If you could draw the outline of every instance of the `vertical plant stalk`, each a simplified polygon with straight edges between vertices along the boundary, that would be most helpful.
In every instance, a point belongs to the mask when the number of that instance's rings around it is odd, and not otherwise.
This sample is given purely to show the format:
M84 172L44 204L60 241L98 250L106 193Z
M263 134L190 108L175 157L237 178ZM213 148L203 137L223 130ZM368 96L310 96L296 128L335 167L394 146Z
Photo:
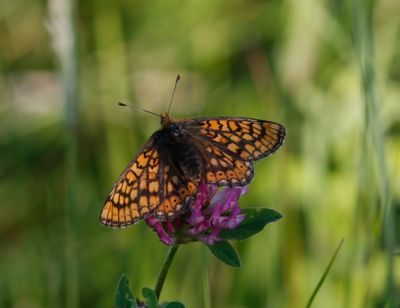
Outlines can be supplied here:
M179 246L179 244L174 244L174 245L170 247L165 259L162 267L157 279L156 285L154 289L154 290L158 300L159 299L168 272Z
M204 303L204 308L211 308L211 303L210 290L209 279L208 258L208 253L209 253L206 247L202 247L203 260L202 269L202 279L203 289Z
M337 248L332 256L330 261L324 272L317 285L309 299L307 304L306 306L307 308L311 307L315 297L320 289L326 278L339 252L344 241L344 239L342 239Z
M75 197L77 194L76 190L77 154L77 120L78 116L77 109L79 97L79 81L75 26L76 12L76 0L49 0L48 4L49 14L48 29L52 37L52 41L54 50L59 63L59 72L63 87L64 94L65 114L64 122L65 121L67 140L65 148L66 158L66 196L64 201L65 207L65 226L66 230L65 247L65 268L66 286L65 307L78 307L79 303L79 293L77 255L75 245L75 236L73 224L74 218L74 210L76 202Z
M354 42L356 54L358 59L362 78L362 84L364 96L365 124L365 139L371 143L370 149L374 151L373 156L376 161L377 171L379 182L379 193L380 205L383 213L381 222L387 253L387 295L389 307L397 307L396 298L397 294L393 274L395 271L394 264L395 234L395 224L392 211L390 193L390 183L385 159L384 136L379 119L379 110L377 106L377 98L376 96L373 57L373 36L371 26L373 4L369 1L357 0L353 0L353 18L354 22L353 26Z

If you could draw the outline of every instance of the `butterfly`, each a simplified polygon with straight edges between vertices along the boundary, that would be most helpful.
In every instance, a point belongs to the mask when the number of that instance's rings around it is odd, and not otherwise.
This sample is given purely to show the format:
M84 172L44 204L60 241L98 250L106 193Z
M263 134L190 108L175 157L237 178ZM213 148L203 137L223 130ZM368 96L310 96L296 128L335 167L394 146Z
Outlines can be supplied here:
M103 225L116 228L121 228L135 223L151 215L161 221L172 220L183 214L195 201L200 181L221 186L245 186L252 180L254 173L253 162L274 153L283 143L285 136L285 127L273 122L243 117L227 117L180 119L174 119L164 112L161 116L161 129L155 132L123 171L115 183L113 189L107 198L100 214L100 221Z

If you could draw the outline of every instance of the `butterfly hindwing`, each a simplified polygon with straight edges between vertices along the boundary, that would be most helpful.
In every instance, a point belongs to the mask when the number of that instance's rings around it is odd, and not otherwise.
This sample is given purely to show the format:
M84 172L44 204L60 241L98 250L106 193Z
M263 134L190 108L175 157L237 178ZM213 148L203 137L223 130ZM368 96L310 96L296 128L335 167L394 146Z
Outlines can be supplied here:
M162 194L162 201L159 207L154 211L152 215L163 221L175 218L190 207L196 198L198 187L198 182L192 179L188 179L176 172L176 167L167 162L164 162L163 169L163 174L161 178Z
M248 184L253 177L254 173L252 163L248 161L244 161L240 158L238 158L225 151L223 147L213 144L209 144L206 148L206 150L202 153L206 158L205 178L207 183L214 184L221 186L243 186Z

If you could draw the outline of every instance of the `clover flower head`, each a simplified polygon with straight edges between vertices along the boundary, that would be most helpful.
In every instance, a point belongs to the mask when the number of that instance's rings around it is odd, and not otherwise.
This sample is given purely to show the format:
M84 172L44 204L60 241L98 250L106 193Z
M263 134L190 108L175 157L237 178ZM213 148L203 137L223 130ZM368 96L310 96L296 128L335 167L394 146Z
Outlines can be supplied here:
M187 243L196 241L200 241L208 245L212 245L221 240L220 236L220 232L225 229L235 229L244 220L245 216L241 211L238 201L240 197L247 192L247 187L228 187L218 190L218 186L201 182L199 186L199 191L196 199L194 203L188 211L174 220L160 221L154 216L147 216L146 222L158 235L161 241L167 245L172 245L176 243Z

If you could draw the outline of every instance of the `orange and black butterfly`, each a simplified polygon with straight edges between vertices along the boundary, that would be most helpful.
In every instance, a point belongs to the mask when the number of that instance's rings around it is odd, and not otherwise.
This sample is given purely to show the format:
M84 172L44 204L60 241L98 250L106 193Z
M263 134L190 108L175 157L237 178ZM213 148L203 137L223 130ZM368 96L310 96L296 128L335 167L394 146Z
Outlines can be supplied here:
M163 221L173 219L180 215L192 205L196 198L200 181L221 186L244 186L250 182L254 174L252 162L265 157L273 153L282 145L285 135L285 128L280 124L268 121L242 117L229 117L178 119L171 118L168 113L162 113L161 118L161 129L155 132L148 141L120 175L106 201L100 215L100 222L105 225L116 228L121 228L133 224L150 215L154 216Z

